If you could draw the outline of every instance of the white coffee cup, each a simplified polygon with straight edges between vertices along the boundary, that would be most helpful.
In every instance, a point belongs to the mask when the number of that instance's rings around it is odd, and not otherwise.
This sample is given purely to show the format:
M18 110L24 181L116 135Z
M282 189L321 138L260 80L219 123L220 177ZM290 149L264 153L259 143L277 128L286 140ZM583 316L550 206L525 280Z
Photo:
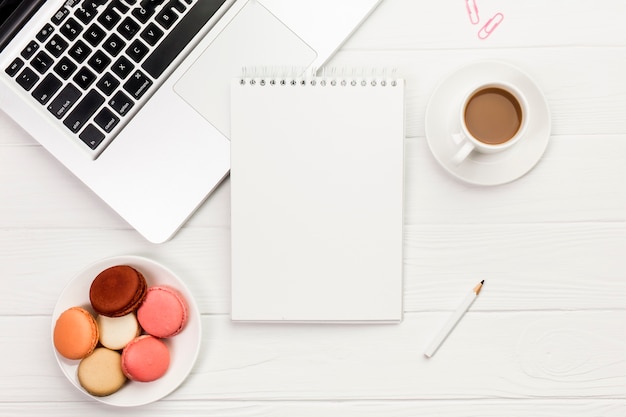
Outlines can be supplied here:
M479 85L471 88L464 98L459 115L461 131L452 135L452 140L458 148L451 160L456 164L460 164L474 151L487 154L491 154L504 151L512 147L524 136L528 123L528 107L526 98L515 86L504 82L493 82Z

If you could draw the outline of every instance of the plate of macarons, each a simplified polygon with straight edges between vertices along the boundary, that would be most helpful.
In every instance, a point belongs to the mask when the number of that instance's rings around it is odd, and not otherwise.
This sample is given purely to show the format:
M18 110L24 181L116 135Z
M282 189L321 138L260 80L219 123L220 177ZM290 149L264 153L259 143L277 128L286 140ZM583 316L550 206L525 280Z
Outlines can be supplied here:
M191 293L184 283L175 273L155 261L140 256L121 256L101 260L85 268L74 277L61 293L52 315L52 345L57 362L69 381L82 392L92 398L109 405L126 407L139 406L159 400L172 392L187 378L195 363L201 345L201 324L199 311Z

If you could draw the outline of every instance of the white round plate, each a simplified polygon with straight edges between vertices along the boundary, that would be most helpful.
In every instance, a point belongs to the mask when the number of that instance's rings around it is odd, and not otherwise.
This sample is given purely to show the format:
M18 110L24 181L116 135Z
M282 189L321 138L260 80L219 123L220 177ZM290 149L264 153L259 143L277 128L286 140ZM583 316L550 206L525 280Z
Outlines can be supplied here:
M186 378L192 369L199 352L201 341L201 324L199 310L191 293L179 277L161 264L146 258L134 256L122 256L101 260L89 266L83 270L68 284L59 297L52 316L52 335L56 321L62 312L71 307L76 306L82 307L94 314L89 301L89 290L92 282L99 272L109 267L117 265L128 265L140 271L146 279L148 286L165 285L175 288L184 296L188 304L189 315L188 320L182 332L177 335L167 339L163 339L170 351L170 366L165 375L156 381L145 383L129 381L117 392L108 396L101 397L93 396L82 388L77 377L77 371L80 361L66 359L57 352L52 342L52 347L59 366L71 383L87 396L110 405L127 407L147 404L163 398L177 388Z
M462 181L478 185L494 185L503 184L517 179L532 169L540 159L548 145L551 129L550 112L544 96L533 80L521 70L509 64L495 61L486 61L472 64L458 70L438 85L427 106L425 124L427 142L435 158L445 170ZM467 90L478 83L489 83L497 80L507 82L518 87L528 99L529 125L524 137L516 144L506 151L490 155L473 152L465 160L458 164L453 163L451 159L458 149L452 139L452 134L460 131L460 123L459 116L463 98L468 92Z

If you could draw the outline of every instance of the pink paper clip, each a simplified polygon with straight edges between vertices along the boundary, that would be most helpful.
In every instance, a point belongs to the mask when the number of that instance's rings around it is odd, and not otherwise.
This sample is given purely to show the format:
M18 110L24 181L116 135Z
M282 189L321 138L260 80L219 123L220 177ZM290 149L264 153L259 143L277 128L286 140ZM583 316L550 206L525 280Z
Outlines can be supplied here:
M488 20L482 28L478 31L478 37L483 40L490 36L493 31L497 28L504 19L504 15L501 13L496 13L493 17Z
M477 0L466 0L466 5L467 13L471 23L475 25L479 23L479 19L478 8L476 1Z

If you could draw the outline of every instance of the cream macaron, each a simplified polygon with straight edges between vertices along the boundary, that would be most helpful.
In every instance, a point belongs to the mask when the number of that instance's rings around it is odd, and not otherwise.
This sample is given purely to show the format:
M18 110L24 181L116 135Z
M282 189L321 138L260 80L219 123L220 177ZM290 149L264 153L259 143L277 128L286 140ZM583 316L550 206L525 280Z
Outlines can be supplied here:
M121 365L121 354L117 351L107 349L101 347L95 349L92 354L83 359L78 366L77 375L80 384L87 392L95 396L106 396L117 392L125 383L127 379L122 370Z
M108 317L103 315L99 315L96 320L98 326L100 343L105 347L114 350L121 350L132 340L140 334L140 327L136 317L135 313L130 313L120 317Z

